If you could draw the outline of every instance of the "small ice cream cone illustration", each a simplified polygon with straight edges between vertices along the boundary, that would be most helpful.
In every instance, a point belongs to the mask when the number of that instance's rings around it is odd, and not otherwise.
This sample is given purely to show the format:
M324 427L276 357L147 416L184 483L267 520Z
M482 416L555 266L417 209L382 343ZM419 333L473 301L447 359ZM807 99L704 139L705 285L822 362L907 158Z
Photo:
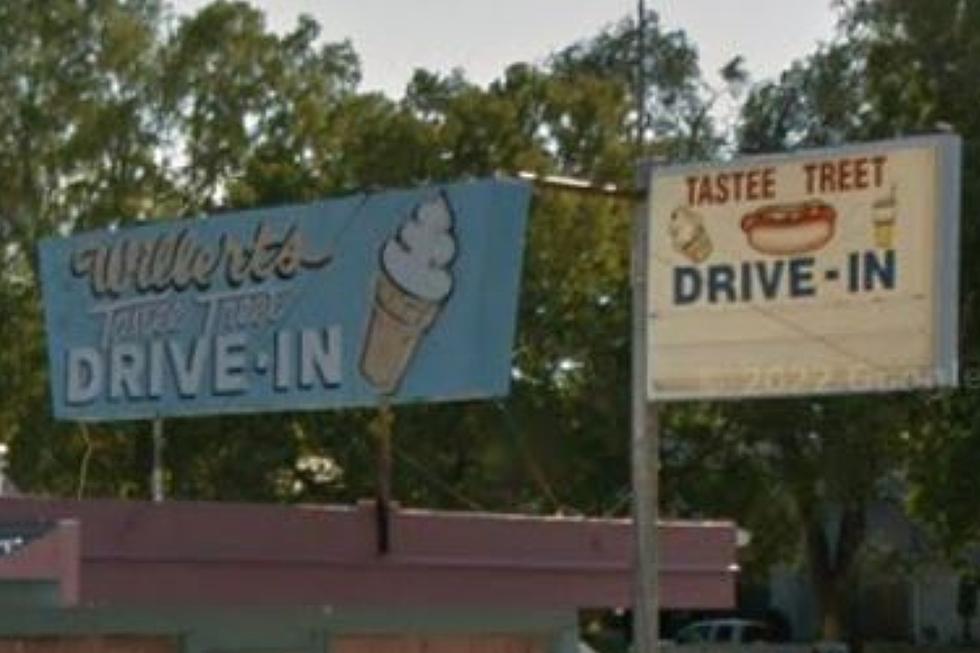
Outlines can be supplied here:
M896 187L892 185L889 195L875 200L872 206L872 216L874 239L875 245L880 248L889 249L894 246L895 228L897 218Z
M672 212L668 229L674 249L682 254L694 263L700 263L706 260L711 254L714 246L704 225L702 216L687 207L681 206Z
M392 394L396 391L422 338L437 318L454 287L450 267L456 255L456 243L453 232L453 213L447 197L441 193L418 204L394 236L385 241L381 249L379 274L376 279L372 310L360 361L361 373L382 394Z

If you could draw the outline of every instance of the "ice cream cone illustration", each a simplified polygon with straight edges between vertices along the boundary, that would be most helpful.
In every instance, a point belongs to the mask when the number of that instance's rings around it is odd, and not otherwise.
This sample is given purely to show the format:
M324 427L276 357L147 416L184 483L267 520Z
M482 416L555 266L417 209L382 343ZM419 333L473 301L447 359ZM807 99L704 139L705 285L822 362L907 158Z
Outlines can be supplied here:
M694 263L700 263L706 260L711 254L713 250L712 242L703 222L702 216L687 207L681 206L672 212L668 229L674 249L682 254Z
M880 248L889 249L894 246L895 226L897 218L896 187L892 185L889 195L875 200L872 206L872 216L874 239L875 245Z
M372 311L363 347L360 365L362 374L380 393L389 394L396 392L424 335L435 321L452 291L453 279L450 268L457 250L453 229L454 216L447 197L442 192L419 203L394 236L385 241L380 251L380 269L376 279Z

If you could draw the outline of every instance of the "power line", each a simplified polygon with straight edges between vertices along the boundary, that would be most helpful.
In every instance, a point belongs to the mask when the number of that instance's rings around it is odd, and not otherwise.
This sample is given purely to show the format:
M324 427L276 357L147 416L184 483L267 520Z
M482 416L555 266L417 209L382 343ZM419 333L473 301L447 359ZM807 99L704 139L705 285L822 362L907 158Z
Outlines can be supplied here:
M421 477L440 489L444 492L472 510L483 512L485 509L482 505L464 495L447 483L428 471L425 466L417 461L402 449L396 446L393 449L395 455L401 460L416 471Z
M558 192L564 192L626 200L635 203L646 201L646 193L641 189L624 188L611 183L603 184L572 177L545 175L522 171L517 173L518 177L532 182L535 186ZM888 372L883 366L857 352L850 351L836 342L831 338L811 331L801 324L773 310L753 303L745 305L746 309L755 312L809 340L817 342L834 352L846 358L856 360L881 373ZM653 261L670 268L674 263L661 256L653 254ZM719 248L719 253L725 253ZM651 314L648 318L655 316Z

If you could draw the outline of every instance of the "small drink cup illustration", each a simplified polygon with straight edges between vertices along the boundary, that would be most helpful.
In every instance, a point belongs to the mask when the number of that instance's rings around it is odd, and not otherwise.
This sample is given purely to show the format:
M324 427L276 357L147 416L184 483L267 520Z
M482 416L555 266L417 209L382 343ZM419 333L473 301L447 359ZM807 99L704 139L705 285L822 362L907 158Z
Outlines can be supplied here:
M700 263L706 260L712 253L713 247L710 237L704 225L702 216L687 207L681 206L672 212L668 229L674 249L682 254L694 263Z
M880 248L887 249L894 247L895 230L897 215L896 188L893 184L888 196L879 198L874 201L872 207L872 216L874 239L875 245Z
M396 391L422 338L435 321L452 291L453 281L450 268L456 253L456 243L453 232L453 212L446 196L441 193L418 204L396 233L382 245L371 316L362 352L360 365L362 374L382 394L392 394Z

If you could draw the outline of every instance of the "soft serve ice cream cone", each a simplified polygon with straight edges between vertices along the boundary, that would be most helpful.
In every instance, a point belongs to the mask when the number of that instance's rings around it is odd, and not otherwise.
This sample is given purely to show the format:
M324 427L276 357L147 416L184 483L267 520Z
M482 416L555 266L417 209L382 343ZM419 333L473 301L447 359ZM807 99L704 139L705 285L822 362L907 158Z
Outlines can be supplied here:
M396 391L423 336L436 319L452 291L453 279L450 268L457 249L453 231L453 213L447 197L441 193L419 203L394 236L385 241L381 249L380 270L376 280L373 307L361 358L361 370L365 378L381 393L390 394Z
M882 197L875 200L872 205L874 242L878 248L888 249L894 246L897 212L896 189L893 185L888 196Z
M704 225L701 215L686 207L680 206L672 212L668 228L669 233L674 249L694 263L700 263L704 261L711 255L713 248L711 239Z

